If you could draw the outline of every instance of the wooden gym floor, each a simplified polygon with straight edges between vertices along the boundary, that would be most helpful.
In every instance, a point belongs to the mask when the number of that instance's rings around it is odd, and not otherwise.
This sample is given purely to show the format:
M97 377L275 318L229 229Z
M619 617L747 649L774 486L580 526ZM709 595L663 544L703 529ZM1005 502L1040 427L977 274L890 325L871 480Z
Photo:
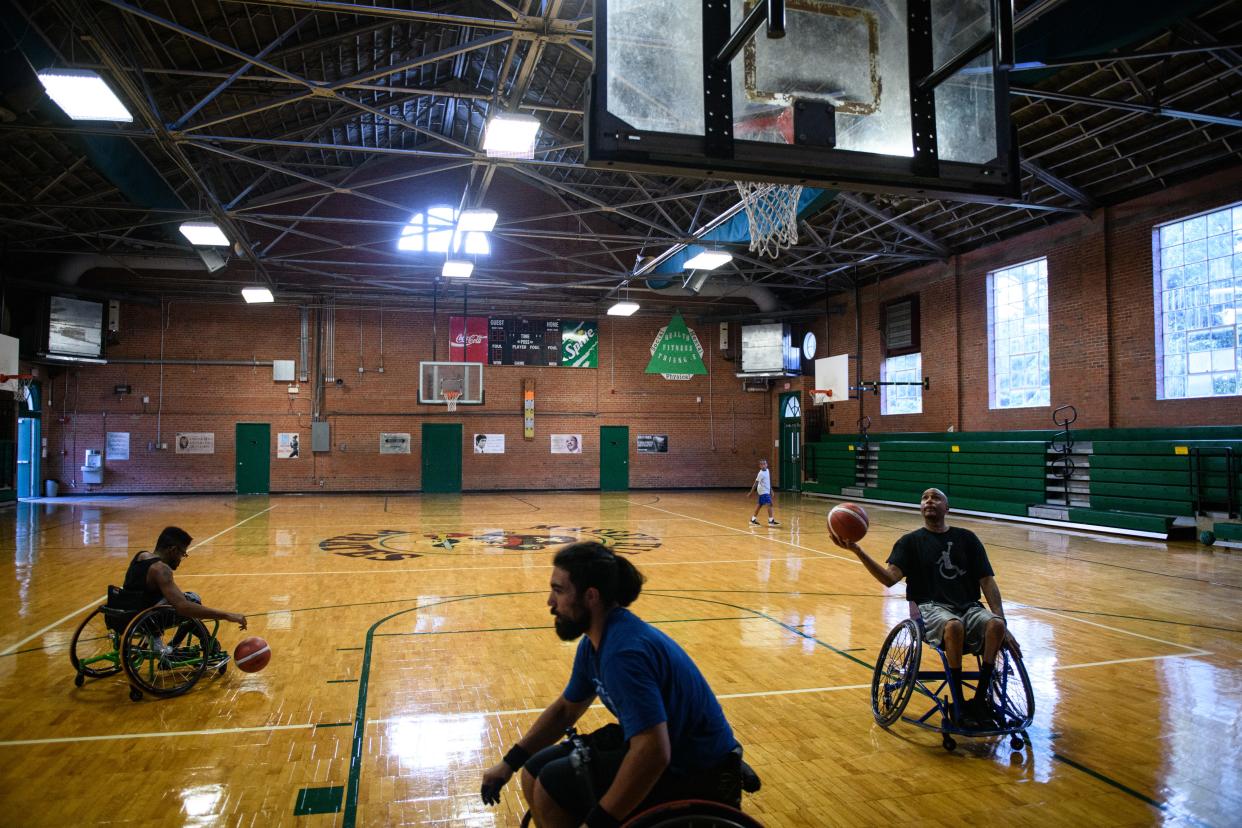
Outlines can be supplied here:
M513 783L496 809L480 804L479 778L565 684L574 646L556 640L545 603L552 548L567 539L601 536L629 553L650 580L633 609L681 642L704 671L765 787L743 805L768 826L873 825L1235 825L1242 808L1242 568L1239 553L960 518L987 546L1035 687L1037 710L1030 748L1011 754L1007 740L963 740L949 755L937 735L900 723L887 732L873 723L869 706L871 667L887 631L907 614L902 586L885 591L849 556L832 546L823 527L829 501L778 494L779 530L746 526L754 502L737 492L644 492L610 495L575 493L414 496L132 497L26 504L0 512L0 823L7 825L516 825L525 808ZM197 538L176 579L211 606L244 611L275 653L265 672L205 677L182 698L131 702L119 676L74 687L67 649L75 627L165 524L181 524ZM899 535L921 524L915 511L873 507L865 547L881 560ZM229 648L242 636L229 624L221 635ZM604 711L591 710L584 725L604 723Z

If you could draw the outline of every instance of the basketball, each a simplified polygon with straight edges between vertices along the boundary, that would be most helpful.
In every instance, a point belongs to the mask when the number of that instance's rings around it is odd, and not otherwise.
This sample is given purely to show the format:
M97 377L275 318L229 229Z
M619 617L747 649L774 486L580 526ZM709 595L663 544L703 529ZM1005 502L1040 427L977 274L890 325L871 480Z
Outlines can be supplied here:
M859 505L847 502L835 506L828 515L828 526L833 533L845 543L856 543L866 535L869 527L869 519L864 509Z
M234 662L239 669L245 672L257 672L263 669L271 659L271 651L266 641L259 637L248 637L237 644L234 653Z

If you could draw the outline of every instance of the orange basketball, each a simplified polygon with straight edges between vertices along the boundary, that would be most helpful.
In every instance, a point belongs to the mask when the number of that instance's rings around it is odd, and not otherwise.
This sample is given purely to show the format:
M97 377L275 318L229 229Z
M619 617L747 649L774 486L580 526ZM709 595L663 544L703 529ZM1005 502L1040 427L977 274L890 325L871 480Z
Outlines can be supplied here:
M869 527L869 519L864 509L859 505L847 502L835 506L828 515L828 527L838 538L847 543L856 543L864 537Z
M266 641L259 637L248 637L237 644L234 653L234 661L237 667L245 672L257 672L263 669L271 659L271 651Z

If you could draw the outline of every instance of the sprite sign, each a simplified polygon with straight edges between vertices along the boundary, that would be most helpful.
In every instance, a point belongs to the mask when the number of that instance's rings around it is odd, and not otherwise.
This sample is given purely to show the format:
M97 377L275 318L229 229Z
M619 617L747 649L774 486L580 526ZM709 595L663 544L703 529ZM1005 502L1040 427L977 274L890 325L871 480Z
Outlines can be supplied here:
M577 368L596 368L598 352L598 323L592 320L582 321L561 320L561 366Z

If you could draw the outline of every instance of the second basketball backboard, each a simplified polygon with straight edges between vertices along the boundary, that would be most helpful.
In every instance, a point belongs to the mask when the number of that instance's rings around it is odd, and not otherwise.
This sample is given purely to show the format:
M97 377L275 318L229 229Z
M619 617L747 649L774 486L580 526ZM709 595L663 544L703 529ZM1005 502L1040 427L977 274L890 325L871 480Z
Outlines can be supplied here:
M1010 26L1003 0L784 0L785 37L773 39L762 26L728 62L716 62L757 4L752 0L596 0L595 67L588 108L587 165L703 177L758 180L874 192L897 192L1001 202L1017 197L1017 159L1011 143L1006 76L996 50L1008 41L993 34ZM930 83L935 69L960 65L941 79Z

